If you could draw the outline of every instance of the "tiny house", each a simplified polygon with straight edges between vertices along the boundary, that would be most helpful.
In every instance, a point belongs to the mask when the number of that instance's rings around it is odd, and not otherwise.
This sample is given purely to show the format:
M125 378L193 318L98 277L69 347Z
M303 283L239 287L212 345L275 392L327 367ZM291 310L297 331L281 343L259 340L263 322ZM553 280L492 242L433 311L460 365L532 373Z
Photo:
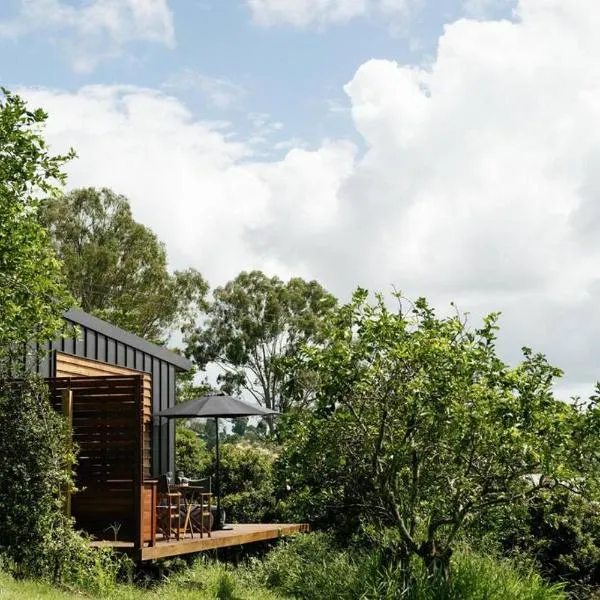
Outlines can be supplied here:
M164 540L156 533L157 476L175 468L175 437L174 422L153 415L176 404L176 374L191 369L191 363L180 355L141 338L80 310L70 310L64 315L67 322L74 326L74 336L57 340L38 350L33 368L48 381L51 403L71 421L74 440L79 448L75 482L78 491L68 500L69 509L78 527L93 535L98 545L111 546L127 552L136 560L145 560L276 538L289 533L306 530L306 526L290 524L238 524L231 530L214 532L212 536L198 537Z

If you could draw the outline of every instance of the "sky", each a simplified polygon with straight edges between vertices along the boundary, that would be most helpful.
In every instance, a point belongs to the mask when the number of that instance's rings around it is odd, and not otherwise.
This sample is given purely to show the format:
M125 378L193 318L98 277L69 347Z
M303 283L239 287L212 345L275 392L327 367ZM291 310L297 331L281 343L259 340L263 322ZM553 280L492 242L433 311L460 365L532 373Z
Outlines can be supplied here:
M68 166L69 187L106 186L129 197L135 218L152 228L165 243L173 268L197 267L215 287L245 269L259 268L273 275L314 278L344 300L357 285L386 292L397 289L410 298L425 296L444 314L454 301L475 326L486 312L501 311L500 353L507 361L518 361L522 345L542 352L566 373L557 390L562 397L591 394L600 374L600 52L600 3L595 0L3 0L0 4L0 83L50 113L45 135L56 153L74 147L79 158Z

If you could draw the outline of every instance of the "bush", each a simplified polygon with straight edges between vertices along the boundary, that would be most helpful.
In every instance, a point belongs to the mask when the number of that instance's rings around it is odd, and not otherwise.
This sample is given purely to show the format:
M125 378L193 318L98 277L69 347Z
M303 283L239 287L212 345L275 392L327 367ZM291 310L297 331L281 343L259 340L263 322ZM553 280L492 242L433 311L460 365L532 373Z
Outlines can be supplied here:
M505 554L519 557L526 562L534 562L539 571L549 580L557 582L565 582L570 590L579 598L590 597L600 586L600 515L598 503L590 501L563 488L559 488L548 492L532 504L527 511L519 515L501 513L496 515L495 522L489 524L496 528L495 535L499 550Z
M276 457L274 452L263 447L245 444L225 444L221 448L221 481L222 505L227 512L229 522L260 522L277 520L278 516L273 483L273 464ZM216 469L215 461L211 465L210 473L214 478Z
M266 557L263 563L257 563L259 572L265 585L297 598L308 599L320 598L324 600L331 599L347 599L358 598L357 592L361 586L359 567L348 552L336 549L331 537L323 533L296 536L281 544Z
M195 478L206 476L212 457L212 453L207 450L205 441L198 437L197 433L184 425L177 424L176 433L176 472L182 471L186 476Z
M8 557L25 573L40 576L54 575L60 567L57 563L62 540L71 534L71 521L64 515L63 504L64 490L72 488L72 472L75 456L67 423L50 406L46 387L40 379L25 375L24 379L16 382L5 379L0 380L0 454L2 461L0 472L0 540L2 552Z
M232 522L259 522L267 520L278 520L279 513L274 491L273 474L273 465L277 454L263 445L243 443L232 443L228 441L220 446L221 505L227 512L227 521ZM176 471L182 471L187 477L204 477L208 475L213 478L213 492L216 492L216 458L214 450L207 450L206 443L192 429L182 426L177 428L176 439Z

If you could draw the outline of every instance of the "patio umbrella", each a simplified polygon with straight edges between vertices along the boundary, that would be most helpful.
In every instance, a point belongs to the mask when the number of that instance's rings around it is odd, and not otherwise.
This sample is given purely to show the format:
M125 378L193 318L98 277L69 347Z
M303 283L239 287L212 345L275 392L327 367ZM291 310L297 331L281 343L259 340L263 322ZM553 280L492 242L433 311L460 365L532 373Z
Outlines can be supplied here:
M220 458L219 451L219 418L232 418L252 416L263 416L280 414L276 411L266 409L258 405L248 403L237 398L220 393L216 393L190 400L159 412L158 416L166 418L214 418L216 426L216 477L217 499L217 528L222 528L221 515Z

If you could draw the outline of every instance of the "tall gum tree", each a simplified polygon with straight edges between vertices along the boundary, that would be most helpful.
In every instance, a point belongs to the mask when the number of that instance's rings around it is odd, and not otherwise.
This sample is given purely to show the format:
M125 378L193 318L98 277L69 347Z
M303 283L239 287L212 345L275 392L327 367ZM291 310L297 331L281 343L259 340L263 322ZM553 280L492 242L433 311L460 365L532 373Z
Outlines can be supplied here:
M302 402L307 400L291 393L292 382L286 370L281 368L282 359L294 355L303 345L317 343L321 338L321 324L338 302L317 282L294 278L286 282L276 277L269 277L260 271L241 272L234 280L215 290L204 322L198 327L189 331L187 337L187 355L193 358L200 369L205 369L208 364L216 364L220 369L219 381L223 388L230 393L246 391L262 406L285 412L293 399Z
M55 249L63 264L64 273L71 293L82 309L149 340L163 344L174 330L194 321L204 307L208 285L200 273L193 269L169 272L165 247L149 228L135 221L127 198L108 189L85 188L76 190L65 196L49 200L42 206L41 220L50 232Z

